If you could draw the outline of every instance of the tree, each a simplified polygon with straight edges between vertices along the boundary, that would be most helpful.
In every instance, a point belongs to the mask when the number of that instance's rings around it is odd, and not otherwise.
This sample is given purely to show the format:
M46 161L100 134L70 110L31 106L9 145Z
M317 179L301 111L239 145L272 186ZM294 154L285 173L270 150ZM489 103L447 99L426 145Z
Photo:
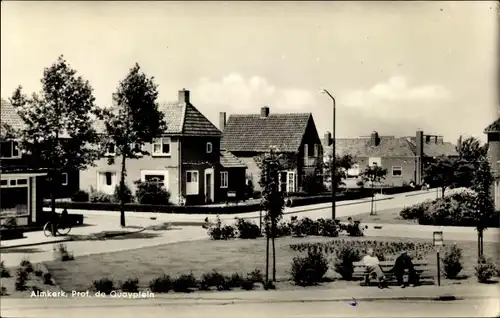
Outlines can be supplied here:
M379 183L383 180L384 180L387 174L387 169L381 167L377 165L372 165L374 166L369 166L365 169L361 175L361 177L364 183L369 182L370 182L372 190L371 209L370 215L374 215L374 200L375 194L373 190L374 186L375 183Z
M261 170L260 179L259 183L262 188L262 197L261 204L263 208L267 212L265 218L266 246L266 281L269 281L269 237L272 241L273 257L273 281L276 281L276 257L275 240L277 229L277 224L283 215L284 203L285 205L283 192L279 188L279 174L283 166L282 160L284 159L283 156L277 154L275 149L271 148L269 153L265 155L259 163Z
M476 137L469 137L465 139L461 136L460 136L457 142L456 149L460 157L456 159L449 159L453 162L455 173L455 180L452 184L456 187L471 187L474 176L474 173L482 159L486 157L488 148L487 144L481 145L481 143Z
M432 187L436 186L442 189L442 197L444 198L446 188L452 185L456 182L455 170L456 166L452 160L445 156L437 157L434 162L429 163L429 164L424 170L424 181Z
M38 94L34 93L29 97L22 92L21 85L15 90L10 100L24 123L24 127L18 133L21 143L21 148L34 158L38 168L49 168L50 193L52 213L55 217L55 195L59 188L61 177L61 171L68 169L83 169L92 164L99 156L99 151L96 146L99 140L93 125L94 119L100 117L100 111L96 105L93 90L88 81L77 75L67 62L62 55L51 66L45 69L41 80L42 89ZM52 230L53 235L57 235L54 224Z
M352 156L348 154L341 156L337 155L336 157L335 164L334 183L337 189L344 184L343 180L347 177L347 170L351 168L355 162ZM331 179L332 172L333 166L333 160L332 156L329 156L324 164L324 170L325 180L329 180L332 186Z
M114 98L116 103L109 109L104 114L106 133L107 138L104 143L105 148L114 145L116 156L121 158L120 200L120 222L121 226L125 226L124 198L125 190L126 168L126 159L136 159L148 154L143 148L144 144L151 141L166 130L166 125L163 119L163 115L158 109L157 98L158 94L157 87L153 77L149 78L141 71L140 67L137 63L130 70L127 76L119 84ZM108 158L108 163L112 165L115 161L115 157Z
M476 195L474 202L474 210L475 208L474 218L476 225L476 229L478 233L478 259L483 255L483 233L490 223L493 222L496 215L493 201L491 193L491 190L494 180L491 170L490 164L486 157L481 158L474 176L472 189L475 191Z

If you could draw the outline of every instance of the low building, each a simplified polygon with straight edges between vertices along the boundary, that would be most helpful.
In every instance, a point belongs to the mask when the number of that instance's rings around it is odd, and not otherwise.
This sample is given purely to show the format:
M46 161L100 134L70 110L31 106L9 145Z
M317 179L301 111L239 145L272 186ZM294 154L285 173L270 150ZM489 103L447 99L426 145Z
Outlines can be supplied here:
M484 133L487 134L488 152L488 157L490 161L492 172L494 178L493 193L494 201L496 210L500 210L500 117L497 120L484 129Z
M456 146L451 143L444 141L442 136L436 135L427 135L418 129L415 136L406 137L384 136L379 135L376 131L372 132L370 136L355 138L340 138L336 139L336 151L337 156L349 154L355 159L355 165L347 171L348 177L345 181L347 187L355 187L359 176L367 166L377 165L387 169L387 174L381 185L385 186L398 187L410 184L412 181L416 184L422 184L423 172L423 168L426 160L441 156L457 156ZM328 158L332 156L332 141L331 134L327 132L322 143L325 150L325 157Z

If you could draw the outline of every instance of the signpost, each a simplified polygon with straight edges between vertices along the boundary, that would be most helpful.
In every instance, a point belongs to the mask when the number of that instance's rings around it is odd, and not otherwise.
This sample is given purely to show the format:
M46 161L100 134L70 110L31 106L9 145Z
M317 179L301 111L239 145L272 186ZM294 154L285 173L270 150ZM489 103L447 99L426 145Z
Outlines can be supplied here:
M434 232L433 233L433 245L435 246L437 254L437 268L438 282L438 286L440 286L440 250L443 245L443 232L441 231L436 231Z

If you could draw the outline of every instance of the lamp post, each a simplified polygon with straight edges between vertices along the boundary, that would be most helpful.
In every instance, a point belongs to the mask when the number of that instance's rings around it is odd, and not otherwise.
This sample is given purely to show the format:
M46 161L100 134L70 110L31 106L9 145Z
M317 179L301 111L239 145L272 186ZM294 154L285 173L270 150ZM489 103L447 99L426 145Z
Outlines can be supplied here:
M326 89L322 89L321 93L327 94L332 100L333 106L333 120L332 143L332 158L331 177L332 199L332 220L335 220L336 214L336 195L337 185L335 181L334 183L335 178L336 166L336 141L335 130L336 108L336 103L335 99Z

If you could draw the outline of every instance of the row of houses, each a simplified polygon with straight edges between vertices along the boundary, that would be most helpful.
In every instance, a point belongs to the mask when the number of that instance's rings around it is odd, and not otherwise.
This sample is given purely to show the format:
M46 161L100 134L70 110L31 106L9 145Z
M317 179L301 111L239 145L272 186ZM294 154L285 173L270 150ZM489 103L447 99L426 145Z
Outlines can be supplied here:
M220 113L218 127L205 117L192 102L188 90L179 90L177 102L160 103L159 108L164 114L168 130L144 146L150 155L127 161L127 185L133 190L135 181L158 180L170 191L173 203L178 203L183 196L191 204L201 204L223 202L230 196L244 198L247 183L251 180L256 191L260 189L258 184L260 173L255 157L269 151L270 147L275 147L281 153L287 154L288 161L280 176L280 189L289 192L296 192L302 189L305 176L316 171L319 164L332 155L332 139L329 132L320 139L312 113L272 113L269 107L262 107L253 114L232 114ZM455 146L451 143L442 141L444 137L426 134L418 129L413 137L380 136L377 132L356 138L336 139L336 155L349 154L356 158L356 165L347 172L353 181L366 166L374 164L387 168L388 172L385 184L398 187L411 182L421 183L423 166L426 159L443 155L456 156ZM79 189L88 191L92 189L111 194L120 181L120 158L116 158L114 164L108 165L108 156L115 156L112 144L106 151L106 156L84 171L64 171L59 196L68 197ZM12 187L10 182L5 180L18 178L7 175L17 167L36 167L36 159L22 154L15 140L4 140L1 145L2 185L2 214L5 207L17 204L3 204L12 198L6 191ZM12 105L2 99L1 122L21 129L23 124ZM104 133L104 123L96 123L97 132ZM19 199L24 206L29 199ZM31 183L27 181L27 189Z

